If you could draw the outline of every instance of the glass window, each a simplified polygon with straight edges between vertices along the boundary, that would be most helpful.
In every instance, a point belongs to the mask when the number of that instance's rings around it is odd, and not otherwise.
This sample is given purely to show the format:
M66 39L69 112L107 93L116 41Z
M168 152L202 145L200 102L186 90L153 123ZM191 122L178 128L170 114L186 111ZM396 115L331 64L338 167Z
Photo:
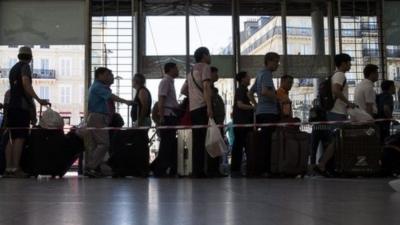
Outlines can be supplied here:
M185 22L185 16L146 16L146 55L158 56L163 55L186 55Z
M49 87L47 86L40 86L39 91L39 97L42 99L50 99L49 91Z
M41 64L40 69L43 70L48 70L49 68L49 59L43 59L43 57L40 61Z
M201 46L206 46L210 51L212 55L233 55L232 38L232 16L190 16L190 53L193 54L196 49Z
M60 100L61 104L71 104L71 88L72 90L71 86L61 86L60 89Z
M71 76L72 64L71 66L72 62L72 59L68 58L63 58L61 59L60 60L60 64L59 68L60 72L59 74L62 76Z
M71 117L62 117L63 121L64 121L64 125L71 125Z

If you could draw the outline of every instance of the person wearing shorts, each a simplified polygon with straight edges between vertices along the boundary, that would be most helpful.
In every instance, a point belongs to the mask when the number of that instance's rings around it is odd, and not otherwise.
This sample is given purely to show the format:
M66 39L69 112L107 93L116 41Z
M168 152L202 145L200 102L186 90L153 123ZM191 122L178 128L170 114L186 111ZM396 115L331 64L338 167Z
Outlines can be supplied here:
M10 129L10 138L7 144L6 151L6 169L4 177L24 177L26 176L20 167L20 160L24 144L29 132L30 123L36 123L36 110L34 102L34 98L40 105L46 105L50 103L46 100L40 99L35 92L32 86L32 73L29 65L32 60L32 52L30 47L21 47L18 54L19 62L12 67L9 74L10 90L9 94L10 96L7 112L7 116L6 127Z

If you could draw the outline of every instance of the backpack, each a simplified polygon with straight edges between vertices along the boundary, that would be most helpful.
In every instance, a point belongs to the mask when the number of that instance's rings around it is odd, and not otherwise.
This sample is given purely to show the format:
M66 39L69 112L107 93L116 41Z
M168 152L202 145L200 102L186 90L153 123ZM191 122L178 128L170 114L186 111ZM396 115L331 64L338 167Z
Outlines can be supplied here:
M320 108L326 111L330 111L334 106L337 98L333 97L332 88L332 76L330 76L327 78L322 82L320 84L318 88L318 97ZM342 86L342 91L346 83L346 78Z

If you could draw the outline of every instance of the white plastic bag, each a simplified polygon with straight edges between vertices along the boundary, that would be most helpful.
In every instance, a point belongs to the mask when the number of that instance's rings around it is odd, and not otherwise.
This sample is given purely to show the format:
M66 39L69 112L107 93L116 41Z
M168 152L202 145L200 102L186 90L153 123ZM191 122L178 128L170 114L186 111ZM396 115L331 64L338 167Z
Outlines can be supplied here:
M223 138L222 137L220 130L213 119L209 119L209 126L207 130L205 147L209 155L213 158L217 157L222 156L227 149L227 147Z
M348 113L350 117L351 121L356 122L364 122L373 120L373 117L364 110L357 107L356 108L352 108L348 109Z
M395 191L400 192L400 179L395 180L391 181L390 180L389 184Z
M44 111L40 119L39 126L40 124L40 127L48 129L63 129L64 127L64 122L60 114L48 107L46 111Z

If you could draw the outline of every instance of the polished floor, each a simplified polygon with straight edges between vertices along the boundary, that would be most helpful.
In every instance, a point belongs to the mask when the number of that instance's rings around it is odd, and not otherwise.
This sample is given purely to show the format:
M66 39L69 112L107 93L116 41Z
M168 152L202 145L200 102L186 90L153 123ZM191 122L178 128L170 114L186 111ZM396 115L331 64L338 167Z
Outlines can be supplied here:
M393 191L387 184L389 180L383 179L325 179L321 178L297 179L207 179L201 180L177 179L88 179L72 177L59 180L43 179L0 179L0 225L22 225L26 224L39 225L77 225L81 224L98 225L129 224L148 225L182 225L187 224L206 225L233 225L237 224L250 225L357 225L400 225L400 194Z

